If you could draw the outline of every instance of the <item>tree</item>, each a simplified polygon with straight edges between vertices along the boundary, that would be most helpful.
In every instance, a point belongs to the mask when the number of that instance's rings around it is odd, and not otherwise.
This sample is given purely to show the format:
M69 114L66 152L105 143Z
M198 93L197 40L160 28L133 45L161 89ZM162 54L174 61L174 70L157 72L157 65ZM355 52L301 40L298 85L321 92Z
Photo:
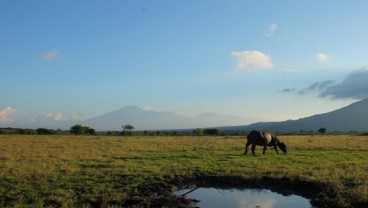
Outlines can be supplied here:
M87 126L83 126L79 124L77 125L75 125L70 128L70 132L71 134L82 135L87 134L94 135L95 133L95 129L91 128Z
M39 128L35 131L37 131L37 134L42 135L48 135L53 134L53 131L49 129L43 128Z
M132 125L128 124L126 125L124 125L122 126L123 130L122 135L132 135L132 131L134 128Z
M193 129L192 132L194 135L199 136L203 134L203 130L199 128L195 128L197 129Z
M70 128L70 133L73 134L80 135L84 134L84 129L82 125L78 124L73 126Z
M122 126L122 127L124 131L131 131L135 128L131 125L129 124L125 125Z
M327 132L326 128L321 128L317 131L323 135L326 134L326 130Z
M84 134L86 134L95 135L95 129L88 127L83 127L84 129Z
M19 129L17 130L18 134L26 134L26 130L24 129Z
M209 129L205 129L203 130L203 134L208 135L213 135L211 136L219 135L220 131L219 133L219 129L213 128Z

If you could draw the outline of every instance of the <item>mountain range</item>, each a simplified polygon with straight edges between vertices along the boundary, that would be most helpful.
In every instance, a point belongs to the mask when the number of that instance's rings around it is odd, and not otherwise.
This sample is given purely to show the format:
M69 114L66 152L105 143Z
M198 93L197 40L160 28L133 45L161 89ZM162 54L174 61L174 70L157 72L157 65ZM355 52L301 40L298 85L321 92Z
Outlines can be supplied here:
M217 127L221 130L232 131L248 131L254 129L262 129L283 132L316 131L321 128L325 128L329 131L368 131L368 98L327 113L319 114L295 120L290 120L278 122L263 122L253 123L249 125L243 125L251 122L252 120L240 117L220 115L213 113L205 113L192 117L183 116L169 112L161 112L149 110L144 110L134 106L130 106L90 119L84 121L81 123L90 126L99 130L122 130L121 126L125 124L131 124L138 130L188 129L195 128Z
M368 131L368 98L349 105L340 109L329 112L295 120L290 120L278 122L262 122L254 123L256 120L248 118L233 116L214 114L216 113L203 113L192 117L179 115L171 112L161 111L145 110L135 106L129 106L89 119L78 121L75 120L71 121L40 120L39 122L34 122L14 123L13 127L30 128L36 128L67 129L76 124L81 124L95 129L99 131L121 131L123 125L129 124L134 126L135 130L185 130L196 128L207 128L214 127L218 128L222 131L249 131L253 129L268 130L282 132L316 131L321 128L325 128L329 131Z
M325 128L329 131L368 131L368 97L366 99L359 101L342 108L326 113L315 115L309 117L303 118L296 120L290 120L279 122L261 122L248 125L239 126L225 127L220 128L221 130L232 131L249 131L253 129L260 129L281 132L316 131L321 128Z
M122 130L122 125L128 124L133 125L136 130L154 130L177 129L203 128L208 127L213 127L235 125L242 125L245 123L251 123L251 119L234 116L221 115L213 113L203 113L193 117L188 117L165 111L161 111L145 110L135 106L128 106L118 110L99 116L79 122L83 125L89 126L98 130Z

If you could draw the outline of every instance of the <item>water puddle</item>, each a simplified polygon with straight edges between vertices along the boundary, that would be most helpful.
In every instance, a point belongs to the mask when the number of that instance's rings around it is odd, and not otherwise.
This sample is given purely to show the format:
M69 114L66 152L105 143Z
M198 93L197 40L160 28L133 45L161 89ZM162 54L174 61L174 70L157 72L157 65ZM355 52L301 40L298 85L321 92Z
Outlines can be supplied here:
M292 194L286 196L272 191L268 189L230 189L208 188L202 188L184 189L177 191L176 194L191 199L199 200L199 202L195 205L202 208L226 207L257 208L283 208L287 207L300 208L309 208L313 207L310 202L310 200L300 196Z

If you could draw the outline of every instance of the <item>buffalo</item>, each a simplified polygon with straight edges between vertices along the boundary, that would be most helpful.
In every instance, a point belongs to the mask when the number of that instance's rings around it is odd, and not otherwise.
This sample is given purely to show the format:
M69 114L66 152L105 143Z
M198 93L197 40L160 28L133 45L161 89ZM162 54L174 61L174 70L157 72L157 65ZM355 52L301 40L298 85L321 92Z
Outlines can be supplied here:
M245 146L245 151L244 153L246 156L248 149L249 146L252 145L251 149L254 156L256 152L254 152L256 145L265 147L263 149L263 153L264 155L267 148L267 146L273 146L276 152L278 153L277 147L279 147L280 148L282 152L287 153L287 147L284 142L277 137L273 132L267 131L260 131L252 130L247 136L247 142Z

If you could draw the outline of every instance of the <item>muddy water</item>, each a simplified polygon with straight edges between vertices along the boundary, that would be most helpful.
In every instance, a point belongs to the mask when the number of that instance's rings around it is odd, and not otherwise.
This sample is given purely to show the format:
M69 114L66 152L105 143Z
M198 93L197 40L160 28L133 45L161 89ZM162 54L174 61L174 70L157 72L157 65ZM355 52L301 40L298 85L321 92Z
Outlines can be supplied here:
M286 196L272 191L268 189L229 189L207 188L196 188L194 189L184 189L176 192L177 195L185 196L186 198L200 200L196 205L202 208L228 207L249 208L283 208L287 207L300 208L307 208L314 207L310 204L310 200L298 195L290 195Z

